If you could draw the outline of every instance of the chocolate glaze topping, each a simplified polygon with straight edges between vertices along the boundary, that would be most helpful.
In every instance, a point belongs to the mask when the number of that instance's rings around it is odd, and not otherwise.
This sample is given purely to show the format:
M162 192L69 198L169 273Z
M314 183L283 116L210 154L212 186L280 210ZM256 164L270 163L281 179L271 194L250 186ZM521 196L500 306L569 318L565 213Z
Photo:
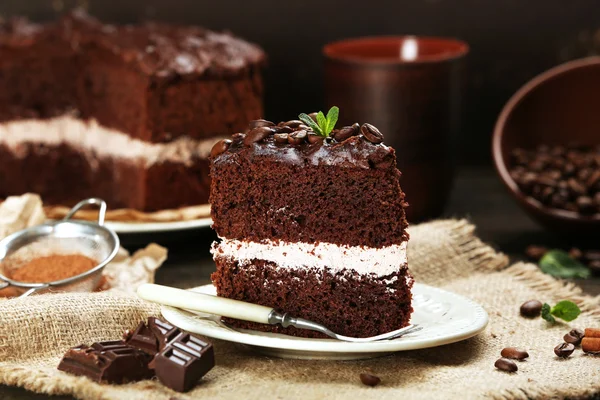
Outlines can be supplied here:
M328 165L381 169L388 168L394 163L394 149L383 144L383 135L373 126L367 123L360 126L357 122L353 125L334 130L327 138L318 135L300 121L293 120L276 124L269 121L257 120L250 122L247 130L243 133L234 134L230 140L217 142L210 153L214 163L236 162L240 156L249 157L269 157L278 162L295 164Z
M74 49L87 46L96 46L107 50L121 57L137 67L144 73L160 79L168 79L177 76L221 76L234 74L254 66L263 65L265 58L264 52L257 46L244 41L227 32L219 33L198 27L169 25L160 23L146 23L138 25L109 25L101 23L81 10L77 10L70 13L57 22L43 25L32 23L22 18L16 18L4 22L0 21L0 32L10 35L0 40L0 45L27 45L41 33L58 31L64 40Z

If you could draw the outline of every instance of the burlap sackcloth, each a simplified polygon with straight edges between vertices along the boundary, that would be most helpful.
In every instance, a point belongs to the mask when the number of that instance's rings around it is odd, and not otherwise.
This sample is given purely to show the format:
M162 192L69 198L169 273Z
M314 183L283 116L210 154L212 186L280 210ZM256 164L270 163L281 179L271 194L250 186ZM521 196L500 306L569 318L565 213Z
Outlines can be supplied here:
M539 272L535 265L520 263L507 268L508 259L474 237L474 227L465 221L449 220L412 226L409 256L410 266L417 280L468 296L483 305L489 314L491 322L481 335L459 343L429 349L396 353L390 356L362 361L308 361L267 358L235 344L215 340L217 365L192 392L185 394L173 392L154 380L124 385L100 385L81 377L73 377L55 369L66 348L82 343L119 338L125 328L131 328L144 318L159 312L157 307L131 297L106 293L42 295L36 298L14 299L0 302L0 383L21 386L33 391L51 394L70 394L83 399L180 399L195 398L254 399L277 398L402 399L413 398L464 399L485 397L507 399L581 397L600 392L600 357L585 355L578 349L568 360L557 359L552 351L571 326L564 324L550 325L540 318L531 320L520 318L518 311L521 302L530 299L553 302L568 298L577 302L585 312L572 325L579 327L600 327L600 299L582 295L577 286L560 282ZM518 346L528 350L531 358L518 364L519 370L515 375L498 371L492 366L505 346ZM381 377L382 383L374 388L363 386L358 377L361 372L370 372Z

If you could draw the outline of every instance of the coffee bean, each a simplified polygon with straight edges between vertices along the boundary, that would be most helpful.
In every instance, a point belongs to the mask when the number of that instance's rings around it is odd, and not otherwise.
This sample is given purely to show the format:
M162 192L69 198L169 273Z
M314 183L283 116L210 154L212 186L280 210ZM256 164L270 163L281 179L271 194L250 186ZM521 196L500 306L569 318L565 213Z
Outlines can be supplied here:
M274 135L274 138L275 142L280 143L288 143L288 133L278 133Z
M228 149L232 142L232 140L226 139L222 140L221 140L214 144L211 150L210 156L213 158L223 153Z
M383 142L383 136L379 130L374 126L370 124L366 123L364 123L360 128L360 130L364 137L370 142L376 144Z
M494 366L498 369L505 372L513 373L518 371L518 368L514 361L511 360L506 358L500 358L495 362Z
M547 248L543 246L531 245L526 248L525 253L529 259L533 260L534 261L538 261L548 252L548 248Z
M300 120L291 120L284 123L283 122L283 126L287 126L291 128L295 128L304 123Z
M596 212L596 207L591 197L587 196L579 196L576 201L577 210L582 214L587 215L592 214Z
M590 176L586 181L585 183L588 188L591 189L595 188L600 182L600 169L596 169Z
M542 304L540 301L536 300L529 300L521 305L520 310L521 315L525 317L532 318L538 317L541 314Z
M317 116L318 112L314 112L307 115L315 122L317 122Z
M278 133L290 133L294 131L294 129L288 126L283 126L275 128L275 132Z
M289 143L294 145L298 145L302 143L306 140L307 134L308 133L304 130L300 130L292 133L288 135L288 141Z
M272 134L273 134L273 129L269 127L261 127L250 130L246 136L243 141L246 146L250 146L254 143L259 142L266 138Z
M574 259L577 260L581 260L583 256L583 252L578 248L577 248L574 247L569 250L569 256Z
M324 141L325 137L318 135L315 133L309 133L308 136L308 142L312 144L318 143L322 143Z
M373 387L378 385L381 381L381 379L377 376L370 374L365 373L361 373L360 375L360 379L363 384L369 386Z
M593 199L594 201L594 203L599 210L600 208L600 191L596 192Z
M275 126L275 124L273 122L262 119L257 119L259 120L254 120L250 122L248 126L249 130L256 129L254 128L266 127Z
M575 346L571 343L562 343L560 344L554 348L554 352L558 357L565 358L569 357L574 351L575 350Z
M587 191L586 187L577 180L575 178L571 178L567 180L567 184L571 194L575 196L575 197L585 195Z
M501 356L505 358L512 359L523 360L529 357L529 355L527 351L518 348L512 347L506 347L508 348L504 348L501 352Z
M353 136L358 135L359 131L360 131L360 127L358 123L356 123L351 126L346 126L339 129L333 136L336 141L341 142Z
M575 346L579 346L585 334L583 330L575 328L576 329L572 329L569 333L565 334L564 338L564 342L573 344Z

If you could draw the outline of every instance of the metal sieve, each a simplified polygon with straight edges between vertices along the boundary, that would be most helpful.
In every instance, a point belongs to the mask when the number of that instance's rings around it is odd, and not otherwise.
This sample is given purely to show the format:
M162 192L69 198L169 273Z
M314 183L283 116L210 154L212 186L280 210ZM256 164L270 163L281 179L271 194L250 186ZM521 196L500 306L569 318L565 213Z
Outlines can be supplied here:
M119 248L119 239L115 232L104 226L104 222L107 206L103 200L96 198L90 198L76 204L62 220L49 222L19 231L6 237L0 241L0 290L12 286L19 292L21 297L40 291L47 291L58 287L62 291L93 291L99 284L102 270L114 257L117 253ZM74 254L84 255L99 263L94 267L78 275L64 279L48 282L25 282L12 279L8 275L35 258L53 255L71 255ZM71 219L75 213L85 206L93 204L99 206L98 222L76 221Z

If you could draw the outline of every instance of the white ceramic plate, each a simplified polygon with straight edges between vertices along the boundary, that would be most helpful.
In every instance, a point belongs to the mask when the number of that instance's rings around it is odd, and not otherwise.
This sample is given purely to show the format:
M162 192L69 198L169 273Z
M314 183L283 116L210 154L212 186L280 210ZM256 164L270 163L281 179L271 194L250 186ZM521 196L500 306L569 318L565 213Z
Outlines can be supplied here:
M212 225L212 218L202 218L198 219L185 221L161 222L147 222L143 223L107 221L106 226L117 233L126 234L141 234L166 232L181 231L209 227Z
M434 347L459 341L472 337L483 331L488 322L488 315L480 305L469 299L453 293L423 284L415 283L413 289L413 313L411 323L420 325L423 329L394 340L366 343L352 343L328 339L317 339L299 338L282 334L269 333L247 330L236 330L222 323L220 317L209 314L195 313L166 306L162 306L162 315L172 324L184 330L210 337L247 345L260 352L268 355L285 358L320 359L355 359L375 357L394 352ZM191 290L213 295L217 294L214 285L205 285Z

